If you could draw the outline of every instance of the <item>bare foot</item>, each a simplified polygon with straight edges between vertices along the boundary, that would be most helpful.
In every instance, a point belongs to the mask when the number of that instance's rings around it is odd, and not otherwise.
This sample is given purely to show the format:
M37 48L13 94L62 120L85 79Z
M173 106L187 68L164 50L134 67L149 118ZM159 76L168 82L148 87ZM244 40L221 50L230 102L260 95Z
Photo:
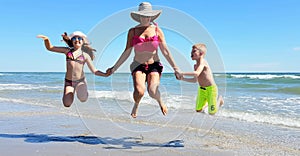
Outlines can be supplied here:
M137 116L137 114L138 104L134 104L134 105L132 109L131 116L134 118L138 117Z
M223 97L221 96L219 96L219 101L218 99L219 103L219 107L221 107L224 103Z
M160 107L163 115L165 115L163 116L167 115L168 110L166 106L167 105L162 104Z
M134 119L135 118L138 116L135 114L131 113L131 115Z

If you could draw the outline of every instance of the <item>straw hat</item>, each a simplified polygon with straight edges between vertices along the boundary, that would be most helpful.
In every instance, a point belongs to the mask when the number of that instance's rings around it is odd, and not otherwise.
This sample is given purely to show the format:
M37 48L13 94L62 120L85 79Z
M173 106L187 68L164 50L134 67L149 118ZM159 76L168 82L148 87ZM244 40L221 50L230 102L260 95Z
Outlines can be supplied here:
M70 40L71 39L75 36L79 36L83 38L85 43L88 43L88 40L86 35L80 31L77 31L73 32L73 33L69 35Z
M139 6L139 7L138 11L132 11L131 14L132 19L138 22L140 22L140 16L146 16L151 17L151 22L152 22L161 14L162 10L152 10L152 5L148 2L142 2Z

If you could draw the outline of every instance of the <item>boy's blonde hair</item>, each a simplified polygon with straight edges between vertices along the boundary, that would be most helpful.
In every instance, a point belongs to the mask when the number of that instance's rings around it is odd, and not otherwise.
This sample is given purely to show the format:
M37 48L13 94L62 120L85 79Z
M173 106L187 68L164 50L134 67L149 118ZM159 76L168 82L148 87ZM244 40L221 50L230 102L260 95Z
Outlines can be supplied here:
M196 43L198 44L194 44L192 48L196 48L196 49L200 50L206 54L207 50L206 45L202 43Z

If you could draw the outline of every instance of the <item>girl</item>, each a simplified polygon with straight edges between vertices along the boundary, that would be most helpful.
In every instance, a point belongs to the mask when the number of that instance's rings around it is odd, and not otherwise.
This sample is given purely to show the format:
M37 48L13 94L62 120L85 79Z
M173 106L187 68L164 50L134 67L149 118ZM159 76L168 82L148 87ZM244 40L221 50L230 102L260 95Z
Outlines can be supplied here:
M95 68L92 62L94 58L94 48L90 47L86 35L79 31L74 31L69 37L72 43L72 48L66 47L57 47L52 45L48 37L43 35L39 35L36 37L44 40L44 43L47 50L54 52L65 54L66 58L66 71L65 78L64 91L62 100L65 107L70 107L73 102L75 91L77 94L77 98L82 102L87 101L88 97L87 85L84 72L83 70L85 63L87 64L92 73L98 76L102 76L107 77L111 73L105 73Z

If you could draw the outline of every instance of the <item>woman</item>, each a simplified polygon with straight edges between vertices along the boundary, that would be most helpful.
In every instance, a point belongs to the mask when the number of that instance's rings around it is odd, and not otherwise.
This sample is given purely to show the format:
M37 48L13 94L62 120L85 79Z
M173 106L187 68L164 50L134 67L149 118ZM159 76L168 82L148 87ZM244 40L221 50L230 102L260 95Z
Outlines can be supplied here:
M52 45L48 37L43 35L39 35L36 37L44 40L45 47L50 51L55 52L62 53L66 55L66 69L64 91L62 100L65 107L70 107L73 102L74 98L74 93L77 92L77 97L81 102L85 102L88 98L87 84L86 82L85 75L83 69L85 62L87 64L92 73L98 76L105 76L105 77L109 75L109 73L104 73L96 69L91 61L94 59L94 52L95 50L90 47L86 35L79 31L76 31L69 36L72 43L72 48L66 47L57 47Z
M144 2L139 5L139 10L131 12L131 16L133 20L134 20L140 23L128 31L127 42L126 47L124 51L118 60L113 67L108 69L112 73L116 71L127 59L130 55L133 48L134 50L134 60L130 67L132 74L134 86L133 98L135 103L132 110L131 116L136 119L138 106L142 97L143 97L145 88L146 88L145 82L147 82L147 90L150 96L157 101L164 116L167 114L167 109L166 105L162 101L160 93L158 89L160 81L160 78L163 67L159 60L158 53L158 46L162 53L177 74L179 70L176 65L168 48L165 40L163 32L153 21L161 14L161 10L152 10L151 4L147 2Z

